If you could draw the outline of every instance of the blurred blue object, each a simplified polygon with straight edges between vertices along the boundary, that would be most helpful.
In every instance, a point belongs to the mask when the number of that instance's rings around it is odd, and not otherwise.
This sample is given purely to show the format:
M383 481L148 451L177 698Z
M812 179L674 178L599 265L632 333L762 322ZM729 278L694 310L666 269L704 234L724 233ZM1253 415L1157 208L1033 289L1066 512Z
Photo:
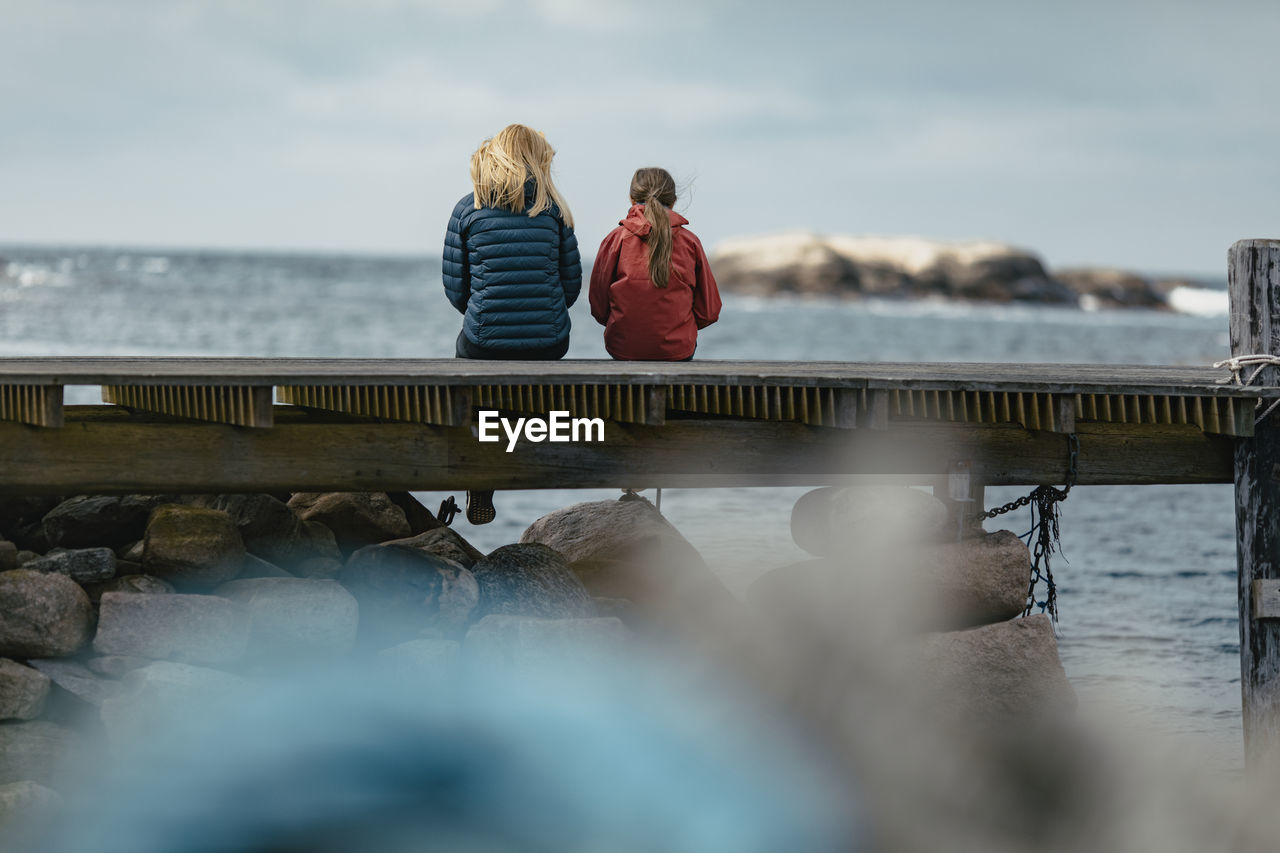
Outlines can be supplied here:
M776 722L769 722L744 697L681 683L655 667L569 667L548 664L519 672L470 670L427 690L348 670L232 696L168 731L125 746L93 785L77 792L44 853L335 853L339 851L449 851L453 853L631 851L823 851L851 849L852 803L844 786Z

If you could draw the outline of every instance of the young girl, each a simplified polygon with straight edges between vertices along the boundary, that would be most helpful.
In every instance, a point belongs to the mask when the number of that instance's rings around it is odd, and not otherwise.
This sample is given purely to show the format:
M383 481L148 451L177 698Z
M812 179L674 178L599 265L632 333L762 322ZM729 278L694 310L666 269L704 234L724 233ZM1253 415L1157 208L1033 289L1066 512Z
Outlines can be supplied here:
M717 321L721 306L717 286L699 238L685 228L689 221L671 209L677 199L672 175L662 168L637 169L630 185L631 207L625 219L602 242L591 272L589 298L593 318L606 327L604 335L607 352L617 360L691 360L697 345L697 331Z
M571 213L549 175L555 151L541 133L523 125L512 124L481 144L471 157L470 170L473 191L456 204L447 227L442 264L443 286L452 305L465 316L456 344L456 355L463 358L540 360L561 359L568 350L570 326L568 311L581 289L581 264ZM474 524L487 523L495 518L491 492L467 492L467 519Z

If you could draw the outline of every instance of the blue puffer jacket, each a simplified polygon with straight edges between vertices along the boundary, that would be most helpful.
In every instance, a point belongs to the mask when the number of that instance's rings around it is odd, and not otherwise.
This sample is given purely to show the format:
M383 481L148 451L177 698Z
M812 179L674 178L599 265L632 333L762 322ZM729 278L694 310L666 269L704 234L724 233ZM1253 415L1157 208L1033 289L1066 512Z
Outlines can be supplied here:
M445 241L442 266L444 287L451 303L464 315L463 332L470 341L482 348L523 350L553 347L567 340L570 329L568 310L580 293L582 270L576 237L554 208L537 216L493 208L474 209L474 194L469 194L460 200L451 215ZM526 204L532 204L530 185Z

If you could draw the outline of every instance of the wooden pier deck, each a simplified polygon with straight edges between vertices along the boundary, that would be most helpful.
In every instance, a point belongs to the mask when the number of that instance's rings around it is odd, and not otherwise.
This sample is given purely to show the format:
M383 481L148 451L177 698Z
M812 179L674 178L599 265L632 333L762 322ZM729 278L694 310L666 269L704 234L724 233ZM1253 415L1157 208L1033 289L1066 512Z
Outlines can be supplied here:
M0 358L0 494L234 491L789 485L823 485L883 476L931 484L961 462L978 484L1054 484L1066 478L1066 434L1079 437L1079 484L1232 482L1233 439L1252 435L1257 402L1280 397L1280 387L1238 387L1225 370L1200 367L1033 364L974 364L718 361L674 363L596 361L490 362L450 359L404 360L199 358ZM605 421L603 442L566 442L480 443L474 413L485 409L538 418L556 410ZM97 385L109 406L63 406L63 388Z

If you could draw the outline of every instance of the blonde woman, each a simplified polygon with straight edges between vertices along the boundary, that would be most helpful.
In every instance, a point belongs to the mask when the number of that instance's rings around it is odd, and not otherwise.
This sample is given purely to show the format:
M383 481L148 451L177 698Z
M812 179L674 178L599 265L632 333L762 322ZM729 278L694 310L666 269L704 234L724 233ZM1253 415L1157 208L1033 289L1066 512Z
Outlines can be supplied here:
M456 204L446 231L442 268L444 288L452 305L465 316L456 344L457 357L480 359L554 360L564 357L569 345L570 321L568 310L581 290L582 268L571 214L549 174L555 152L542 133L523 125L513 123L482 143L471 157L470 170L473 191ZM487 523L495 518L491 492L468 492L466 517L474 524Z

